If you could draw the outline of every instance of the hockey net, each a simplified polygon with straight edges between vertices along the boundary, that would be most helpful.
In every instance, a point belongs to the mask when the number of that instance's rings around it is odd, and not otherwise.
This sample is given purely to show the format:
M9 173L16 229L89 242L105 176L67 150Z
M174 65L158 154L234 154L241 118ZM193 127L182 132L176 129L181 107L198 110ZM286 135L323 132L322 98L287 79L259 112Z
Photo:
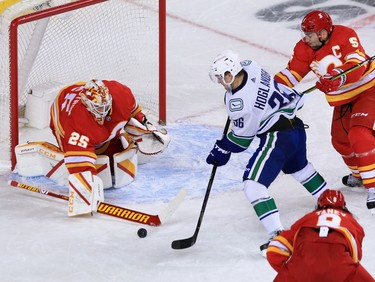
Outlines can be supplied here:
M0 165L14 169L15 162L14 146L29 141L34 137L41 138L41 131L49 132L49 108L59 90L64 86L80 81L86 81L94 78L116 80L130 87L142 107L147 111L153 113L160 122L165 122L165 0L109 0L83 0L79 1L59 0L5 0L0 6L0 120Z

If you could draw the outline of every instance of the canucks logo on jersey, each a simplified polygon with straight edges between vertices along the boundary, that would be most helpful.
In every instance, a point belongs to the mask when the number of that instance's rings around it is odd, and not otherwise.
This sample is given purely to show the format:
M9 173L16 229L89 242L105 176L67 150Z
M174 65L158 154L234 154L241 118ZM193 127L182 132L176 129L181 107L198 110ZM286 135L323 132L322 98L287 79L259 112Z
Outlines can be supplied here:
M234 98L236 99L231 99L229 102L229 109L231 112L240 111L243 109L243 100L240 98Z

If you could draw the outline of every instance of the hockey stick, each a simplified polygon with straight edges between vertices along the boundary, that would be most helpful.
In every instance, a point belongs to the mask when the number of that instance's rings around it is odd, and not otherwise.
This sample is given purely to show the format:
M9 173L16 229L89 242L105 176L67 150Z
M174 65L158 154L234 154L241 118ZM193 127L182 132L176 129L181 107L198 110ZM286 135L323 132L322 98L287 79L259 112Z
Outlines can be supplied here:
M200 214L194 234L190 237L185 239L176 240L172 242L171 247L174 249L184 249L190 247L194 245L197 239L200 228L204 214L205 210L208 200L213 182L216 173L217 167L217 163L214 163L211 173L208 185L203 202ZM223 133L223 138L227 133L229 128L230 122L230 120L228 116L226 123Z
M329 80L335 80L340 77L349 73L363 66L363 65L372 61L375 60L375 56L373 56L361 62L345 71L330 78ZM312 87L302 92L302 94L306 94L311 92L318 88L315 86Z
M173 213L177 208L184 198L186 194L186 189L181 189L176 196L162 212L158 215L152 215L142 212L114 205L108 203L100 202L98 208L97 212L103 214L111 216L141 224L153 226L158 226L165 223L165 222ZM57 194L48 190L42 189L29 185L17 182L17 181L12 180L7 183L13 187L19 188L38 193L53 197L67 201L69 201L69 197L65 195Z

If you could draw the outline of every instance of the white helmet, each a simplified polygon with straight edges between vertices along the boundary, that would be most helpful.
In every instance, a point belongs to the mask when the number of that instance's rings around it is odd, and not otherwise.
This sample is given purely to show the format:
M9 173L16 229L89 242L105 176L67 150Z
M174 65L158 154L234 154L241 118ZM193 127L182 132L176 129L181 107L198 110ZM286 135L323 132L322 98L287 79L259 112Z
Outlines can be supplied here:
M104 124L104 119L112 108L112 98L110 94L108 89L103 82L104 81L94 79L86 83L83 90L80 94L82 103L86 106L87 110L95 117L96 121L100 124Z
M230 50L227 50L222 52L216 57L211 65L211 69L209 74L211 79L214 83L219 83L222 81L225 85L229 85L228 86L232 84L236 75L242 70L242 67L238 54L237 54ZM224 78L225 72L229 72L233 77L231 82L227 83L225 82Z

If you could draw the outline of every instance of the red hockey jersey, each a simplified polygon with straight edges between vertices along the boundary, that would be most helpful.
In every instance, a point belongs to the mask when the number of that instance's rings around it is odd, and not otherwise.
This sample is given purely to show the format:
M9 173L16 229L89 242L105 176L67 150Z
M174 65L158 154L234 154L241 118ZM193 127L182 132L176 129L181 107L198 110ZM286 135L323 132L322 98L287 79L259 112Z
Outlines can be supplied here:
M293 224L289 230L284 231L270 242L267 251L267 259L272 267L279 273L274 281L286 281L290 282L295 281L317 281L321 282L336 281L374 281L371 276L359 263L362 257L362 242L364 235L363 229L350 213L334 209L324 209L309 213Z
M319 77L325 74L334 68L338 67L344 71L369 58L364 49L355 31L351 28L339 25L334 25L329 41L324 44L320 49L314 50L302 40L297 43L294 49L294 53L289 62L286 68L275 75L275 80L290 87L297 85L311 70ZM353 100L364 91L375 86L375 62L371 62L347 74L344 86L337 90L326 94L326 99L331 106L337 106L348 103Z
M96 170L94 165L98 154L102 153L106 150L110 140L119 137L121 129L125 126L129 119L135 116L141 109L131 91L128 87L118 82L103 80L103 83L107 86L112 97L112 108L105 120L103 125L99 125L91 114L81 102L80 93L84 88L86 82L80 82L66 87L61 90L51 107L51 115L50 126L59 144L60 148L65 154L64 162L70 174L89 170L96 174Z

